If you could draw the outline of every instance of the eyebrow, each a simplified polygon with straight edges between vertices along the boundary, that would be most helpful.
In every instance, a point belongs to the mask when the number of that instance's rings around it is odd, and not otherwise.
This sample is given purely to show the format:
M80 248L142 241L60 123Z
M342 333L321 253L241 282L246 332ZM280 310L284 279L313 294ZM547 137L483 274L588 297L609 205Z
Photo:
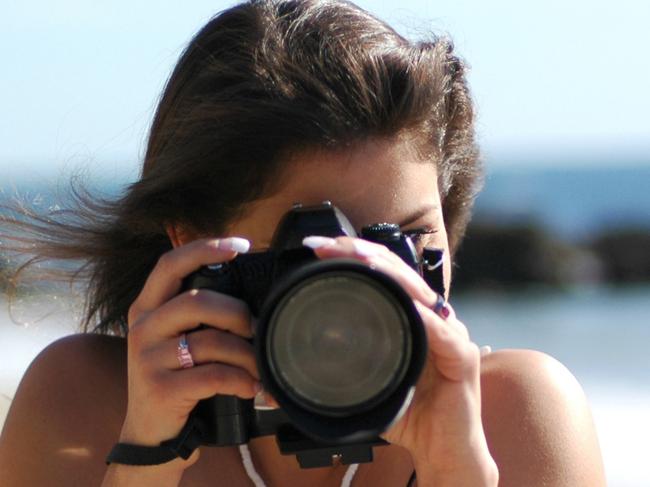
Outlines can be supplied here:
M416 221L421 218L427 214L431 211L438 208L438 206L434 204L429 204L422 207L409 216L404 219L399 225L400 227L404 227Z

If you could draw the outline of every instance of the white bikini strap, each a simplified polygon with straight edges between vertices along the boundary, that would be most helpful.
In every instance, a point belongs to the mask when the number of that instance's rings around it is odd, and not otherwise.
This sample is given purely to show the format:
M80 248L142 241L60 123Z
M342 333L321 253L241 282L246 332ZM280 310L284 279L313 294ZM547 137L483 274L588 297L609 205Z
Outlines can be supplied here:
M257 472L254 467L248 446L244 444L239 446L239 448L243 464L247 474L256 487L267 487L263 480ZM341 487L350 487L353 478L358 468L359 464L350 464L341 483Z

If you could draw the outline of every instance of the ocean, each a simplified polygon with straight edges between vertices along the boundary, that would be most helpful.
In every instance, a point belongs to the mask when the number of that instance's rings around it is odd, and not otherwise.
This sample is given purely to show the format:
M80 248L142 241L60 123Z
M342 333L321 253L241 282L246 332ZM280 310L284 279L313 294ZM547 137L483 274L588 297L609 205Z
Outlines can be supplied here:
M583 240L598 232L634 226L650 230L650 164L623 162L618 164L584 167L569 164L549 166L525 164L521 166L496 166L487 171L484 187L475 203L475 219L497 223L516 221L533 221L565 240L574 241Z
M589 166L585 167L568 162L564 165L558 163L552 166L527 162L518 166L512 162L508 165L488 165L484 186L475 203L474 219L501 223L524 220L536 222L562 239L581 240L597 232L629 226L636 226L650 230L650 160L641 162L623 161L617 164ZM69 174L63 173L56 175L36 172L32 173L0 168L0 201L18 193L37 206L45 209L56 206L65 206L65 202L55 198L52 194L66 188ZM105 196L118 194L131 179L126 173L100 177L89 171L88 176L92 189L100 190Z

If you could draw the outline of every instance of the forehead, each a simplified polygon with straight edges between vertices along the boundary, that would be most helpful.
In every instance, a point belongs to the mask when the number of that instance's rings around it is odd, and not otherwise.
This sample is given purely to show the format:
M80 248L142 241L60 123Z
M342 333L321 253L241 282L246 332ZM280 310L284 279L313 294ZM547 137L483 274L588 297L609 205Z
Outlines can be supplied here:
M281 217L297 202L307 205L319 204L327 199L339 207L357 229L364 225L382 221L399 223L425 205L440 206L435 165L432 161L423 161L414 144L403 141L369 140L352 148L338 151L312 151L295 154L288 163L277 192L266 198L258 200L247 207L242 219L230 228L234 233L238 231L265 240L270 239Z

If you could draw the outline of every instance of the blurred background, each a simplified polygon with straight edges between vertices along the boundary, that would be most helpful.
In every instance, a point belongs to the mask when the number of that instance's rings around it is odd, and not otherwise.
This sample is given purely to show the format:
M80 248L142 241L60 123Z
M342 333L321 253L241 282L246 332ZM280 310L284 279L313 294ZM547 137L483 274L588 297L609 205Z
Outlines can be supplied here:
M640 0L537 0L453 1L401 0L398 7L391 1L357 1L411 39L433 33L449 35L471 67L469 77L478 109L478 130L486 166L485 188L477 200L475 216L457 260L452 302L477 343L498 348L535 348L556 357L577 376L591 402L611 487L650 486L650 475L645 471L650 405L650 207L650 64L648 60L650 3ZM137 177L149 123L166 79L187 41L211 16L234 2L195 0L191 3L115 0L109 3L71 0L6 3L0 22L0 55L3 60L0 87L0 202L18 197L45 211L63 204L55 195L75 171L82 170L96 190L112 194ZM0 341L5 351L0 362L0 425L23 372L36 354L55 338L73 332L78 315L75 298L64 290L21 294L10 308L6 303L4 278L12 268L0 244Z

